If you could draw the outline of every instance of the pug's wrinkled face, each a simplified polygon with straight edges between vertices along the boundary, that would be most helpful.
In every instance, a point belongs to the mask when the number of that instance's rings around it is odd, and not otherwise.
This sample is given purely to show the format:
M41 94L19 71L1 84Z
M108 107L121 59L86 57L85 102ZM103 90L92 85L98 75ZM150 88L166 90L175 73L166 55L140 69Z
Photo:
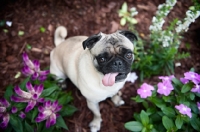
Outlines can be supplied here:
M94 39L88 38L85 42L89 39L93 43L88 46L86 45L89 49L94 58L93 60L94 64L94 65L98 71L104 75L102 82L105 86L111 86L115 83L117 82L124 81L125 78L126 80L127 75L131 70L131 66L134 58L133 51L133 46L134 48L132 41L138 38L131 32L129 31L120 31L122 32L118 32L111 34L108 35L101 33L95 36L92 36L93 38ZM83 44L84 47L84 43Z

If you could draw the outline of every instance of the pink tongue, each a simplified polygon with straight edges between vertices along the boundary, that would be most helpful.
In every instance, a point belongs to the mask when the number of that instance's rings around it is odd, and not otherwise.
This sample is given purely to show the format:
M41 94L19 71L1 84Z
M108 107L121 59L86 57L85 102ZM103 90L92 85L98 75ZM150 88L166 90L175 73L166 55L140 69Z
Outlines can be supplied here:
M115 77L119 74L117 73L109 73L107 74L103 77L102 82L104 86L112 86L115 82Z

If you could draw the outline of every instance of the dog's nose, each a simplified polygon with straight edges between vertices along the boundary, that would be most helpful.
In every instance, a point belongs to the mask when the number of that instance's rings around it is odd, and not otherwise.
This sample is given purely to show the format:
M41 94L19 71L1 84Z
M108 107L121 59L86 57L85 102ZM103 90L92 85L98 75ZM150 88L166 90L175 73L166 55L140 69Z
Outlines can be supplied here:
M120 68L118 69L122 68L122 61L120 60L118 60L114 62L114 67L116 68Z

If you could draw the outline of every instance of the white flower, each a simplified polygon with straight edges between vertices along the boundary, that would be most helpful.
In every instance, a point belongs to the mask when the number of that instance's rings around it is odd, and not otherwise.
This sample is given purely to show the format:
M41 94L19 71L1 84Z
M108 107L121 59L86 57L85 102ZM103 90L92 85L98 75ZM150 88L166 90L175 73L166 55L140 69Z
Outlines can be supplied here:
M130 73L126 80L128 82L134 83L137 79L138 77L135 72L131 72L133 73Z

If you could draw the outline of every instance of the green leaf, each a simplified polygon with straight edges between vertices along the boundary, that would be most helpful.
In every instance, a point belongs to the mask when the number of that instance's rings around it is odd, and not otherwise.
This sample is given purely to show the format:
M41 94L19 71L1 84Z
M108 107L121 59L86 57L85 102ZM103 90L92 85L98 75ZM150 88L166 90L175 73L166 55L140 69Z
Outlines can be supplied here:
M27 131L28 132L34 132L34 130L25 120L25 128Z
M31 122L34 122L36 117L38 113L38 108L34 108L33 111L31 119Z
M149 118L146 112L142 110L141 114L140 112L140 117L143 125L146 126L149 124Z
M30 77L27 77L27 78L23 80L23 81L19 86L22 90L26 90L26 84L30 79Z
M40 27L40 32L44 33L46 30L44 27Z
M10 115L10 124L11 124L13 129L17 132L23 132L23 128L21 120L18 119L20 118L13 116L15 115Z
M73 100L72 96L70 94L66 94L66 92L64 96L63 94L58 100L59 104L63 105L66 104L67 104Z
M128 7L126 2L124 2L121 9L123 13L124 12L127 12L128 11Z
M77 108L71 105L66 105L68 106L64 106L61 111L61 113L60 111L61 116L71 116L76 110L77 112Z
M54 91L59 89L59 87L58 86L55 86L51 87L44 89L41 95L41 97L45 97L48 96L54 92Z
M28 50L32 50L30 49L32 48L30 44L27 44L26 47Z
M13 95L13 87L14 86L11 85L7 86L4 96L4 97L6 100L10 100L11 95Z
M63 118L61 117L63 116L60 116L57 118L56 125L65 129L68 130L68 128Z
M120 25L124 26L126 23L126 19L125 18L121 18L120 23Z
M0 27L2 27L6 24L5 20L1 20L0 23Z
M143 99L138 95L137 96L130 99L134 100L139 103L139 102L143 102L145 100Z
M194 129L198 131L199 132L200 132L200 119L196 117L193 117L190 122L190 123Z
M163 124L166 129L169 130L173 128L174 126L173 120L167 117L168 116L163 116L162 121Z
M18 36L23 36L24 35L24 31L19 31L18 34Z
M163 113L169 117L175 117L175 112L173 108L169 107L163 107L162 109Z
M139 122L135 121L133 121L125 123L125 128L128 130L135 132L141 131L143 129L143 125Z
M183 121L180 115L178 115L175 121L175 124L178 129L182 129L181 128L183 124Z
M189 95L191 100L194 100L195 98L195 94L194 93L190 93Z
M181 81L175 78L172 78L172 82L176 85L180 87L182 87L183 83L182 85Z
M181 93L185 93L189 91L190 91L193 86L193 84L192 83L188 83L184 85L183 86L181 90Z

